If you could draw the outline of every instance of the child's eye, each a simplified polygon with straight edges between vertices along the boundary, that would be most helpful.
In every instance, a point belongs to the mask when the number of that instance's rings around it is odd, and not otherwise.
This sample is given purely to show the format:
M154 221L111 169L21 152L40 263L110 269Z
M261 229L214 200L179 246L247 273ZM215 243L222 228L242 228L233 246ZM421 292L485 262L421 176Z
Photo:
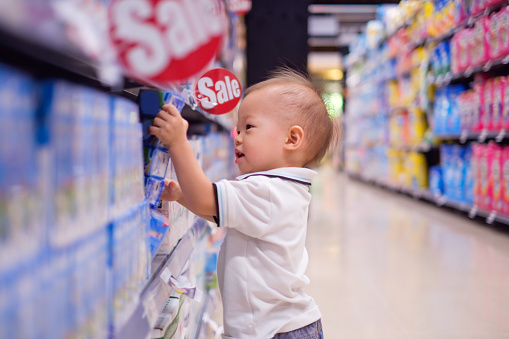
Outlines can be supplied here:
M246 126L246 130L247 130L253 127L253 125L247 124Z

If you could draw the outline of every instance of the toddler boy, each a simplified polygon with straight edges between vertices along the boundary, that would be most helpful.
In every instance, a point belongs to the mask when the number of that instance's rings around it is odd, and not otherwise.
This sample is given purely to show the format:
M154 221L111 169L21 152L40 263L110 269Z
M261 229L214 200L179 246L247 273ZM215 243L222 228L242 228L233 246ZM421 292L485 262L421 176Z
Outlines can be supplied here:
M168 182L162 198L178 202L195 214L228 229L219 253L218 264L218 279L223 305L224 338L248 339L261 338L323 338L320 311L314 300L302 290L310 283L305 274L308 262L308 255L305 247L311 180L316 174L310 167L317 165L326 153L334 136L334 125L319 94L306 77L290 69L280 69L267 80L248 88L238 111L237 135L235 139L235 161L242 175L233 181L223 180L212 184L198 165L186 136L188 124L173 106L164 106L149 131L161 140L168 148L179 182Z

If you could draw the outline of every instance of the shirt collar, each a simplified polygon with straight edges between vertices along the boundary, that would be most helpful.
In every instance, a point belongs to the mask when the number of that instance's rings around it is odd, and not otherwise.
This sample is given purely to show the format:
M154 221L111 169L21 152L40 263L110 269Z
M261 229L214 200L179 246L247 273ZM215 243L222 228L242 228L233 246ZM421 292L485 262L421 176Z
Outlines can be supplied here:
M264 171L249 173L239 176L235 179L239 180L243 180L251 176L257 176L278 177L298 182L307 185L311 185L311 181L318 173L308 168L294 167L285 167Z

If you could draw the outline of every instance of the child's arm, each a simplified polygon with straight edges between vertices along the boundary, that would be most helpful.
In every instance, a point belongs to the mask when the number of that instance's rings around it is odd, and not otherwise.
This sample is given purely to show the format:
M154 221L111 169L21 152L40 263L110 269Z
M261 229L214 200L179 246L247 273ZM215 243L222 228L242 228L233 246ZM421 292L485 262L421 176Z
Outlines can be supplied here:
M181 205L190 210L189 204L183 195L180 187L178 183L174 181L168 180L170 179L165 179L165 188L161 195L161 200L170 201L177 201ZM200 215L194 213L202 218L212 222L215 222L212 216Z
M161 142L167 146L183 195L184 206L197 215L211 217L216 215L216 204L213 186L200 167L189 143L186 134L188 125L187 121L183 119L177 109L171 105L164 105L162 109L154 120L153 125L149 128L149 132L158 138Z

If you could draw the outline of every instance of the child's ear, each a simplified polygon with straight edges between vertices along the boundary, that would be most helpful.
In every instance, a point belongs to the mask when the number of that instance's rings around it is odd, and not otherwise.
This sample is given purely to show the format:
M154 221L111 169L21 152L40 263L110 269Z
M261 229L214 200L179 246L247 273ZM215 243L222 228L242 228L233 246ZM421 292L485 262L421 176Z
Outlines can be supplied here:
M295 150L302 146L303 141L304 137L304 133L303 128L297 125L295 125L290 127L288 131L284 146L285 151L286 150Z

